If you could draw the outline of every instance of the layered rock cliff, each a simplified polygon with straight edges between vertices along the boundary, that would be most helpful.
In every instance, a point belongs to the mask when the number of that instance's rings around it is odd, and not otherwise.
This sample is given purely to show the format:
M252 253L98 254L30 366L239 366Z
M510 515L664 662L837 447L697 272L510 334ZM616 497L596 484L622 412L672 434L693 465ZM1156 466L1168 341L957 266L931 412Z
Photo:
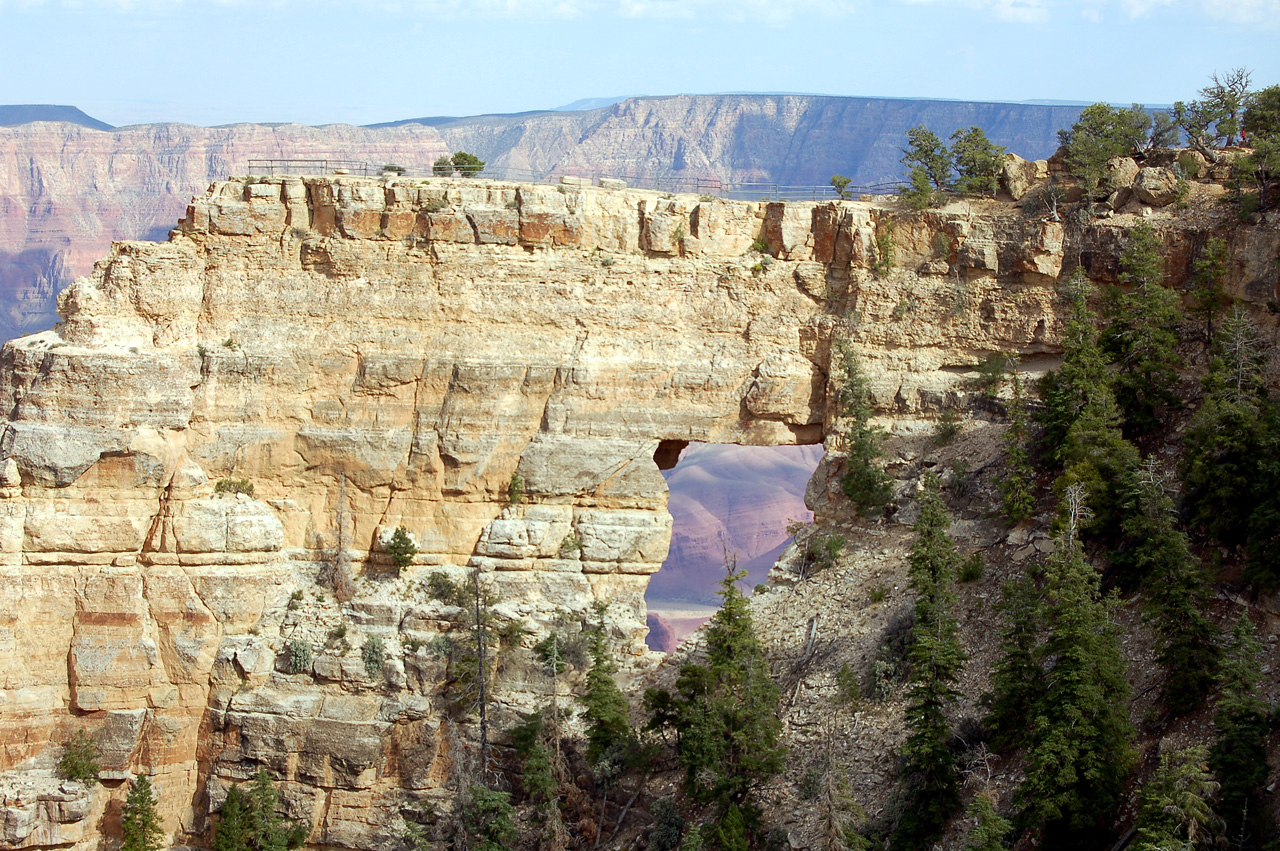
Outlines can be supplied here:
M1034 367L1052 363L1057 351L1056 278L1082 264L1096 280L1113 280L1132 214L1055 222L1037 208L964 201L926 214L906 214L892 201L754 204L582 187L335 177L218 182L191 203L168 243L123 242L60 297L60 326L7 344L0 356L0 619L0 838L9 848L89 844L113 832L123 778L132 770L153 773L169 836L197 841L230 784L266 767L281 781L290 814L308 822L314 845L377 849L399 830L398 807L441 786L466 732L459 724L445 644L460 633L461 611L427 581L436 572L460 582L473 570L496 596L497 625L520 624L536 634L605 602L614 643L643 668L644 589L671 541L661 470L687 441L772 445L822 442L835 428L830 371L832 337L853 338L885 414L915 421L961 399L969 370L992 351L1020 351ZM1235 291L1259 303L1276 297L1280 230L1262 225L1231 229ZM82 725L96 737L109 786L92 790L51 779L60 744ZM1161 232L1175 286L1218 220L1142 210ZM515 669L500 680L494 718L507 721L535 687ZM393 571L384 543L398 526L412 534L419 551L408 569ZM336 595L332 577L350 567L355 587ZM513 645L533 642L506 628Z
M81 124L40 122L0 128L0 341L44 328L55 319L49 281L57 288L86 273L114 239L161 239L192 196L227 174L246 174L250 158L330 158L401 164L426 174L435 158L450 150L468 150L486 160L492 168L653 178L657 176L825 185L833 172L845 173L858 185L896 179L904 129L924 122L945 137L958 127L982 125L992 139L1027 157L1047 156L1056 144L1056 130L1072 123L1079 107L778 95L703 95L633 99L597 110L419 120L372 128L245 124L212 128L167 124L95 129ZM23 120L50 116L27 110Z

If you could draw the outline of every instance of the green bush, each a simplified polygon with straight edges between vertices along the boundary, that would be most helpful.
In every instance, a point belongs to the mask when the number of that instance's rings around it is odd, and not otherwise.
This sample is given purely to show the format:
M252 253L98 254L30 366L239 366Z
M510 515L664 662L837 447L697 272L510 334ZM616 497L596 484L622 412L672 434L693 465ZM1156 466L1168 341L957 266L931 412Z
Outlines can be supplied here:
M508 486L507 496L509 505L517 505L523 503L525 496L525 481L518 471L512 473Z
M967 559L962 562L959 567L958 576L959 581L963 583L973 582L981 578L983 573L984 563L980 553L975 552Z
M477 157L467 152L460 151L454 153L450 159L454 168L461 176L473 178L480 174L484 170L485 162Z
M848 188L851 182L851 178L838 174L831 176L830 184L836 191L841 200L848 200Z
M215 493L221 493L244 494L251 497L254 495L254 487L253 483L246 479L236 479L226 478L218 481L215 485Z
M88 783L96 783L100 769L96 744L81 727L65 746L64 752L58 763L58 774L64 779Z
M432 573L425 582L425 588L429 596L447 605L466 608L470 601L470 596L463 584L456 582L443 572L436 571Z
M291 674L298 674L310 670L312 663L312 647L310 643L301 639L291 639L287 644L285 650L287 671Z
M451 177L454 172L454 164L451 155L445 154L435 160L432 169L433 175L439 177Z
M361 650L361 655L367 675L372 678L381 676L386 654L384 642L379 636L368 636Z

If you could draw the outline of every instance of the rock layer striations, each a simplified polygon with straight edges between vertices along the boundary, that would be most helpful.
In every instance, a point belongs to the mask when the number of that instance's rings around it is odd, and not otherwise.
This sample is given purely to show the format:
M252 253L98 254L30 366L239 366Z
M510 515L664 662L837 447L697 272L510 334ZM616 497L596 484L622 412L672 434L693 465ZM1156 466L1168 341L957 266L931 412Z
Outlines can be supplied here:
M192 204L166 244L123 242L61 296L59 327L6 344L0 366L0 772L0 845L23 848L88 842L109 828L115 787L90 791L49 779L62 742L83 725L98 741L105 781L142 769L154 774L167 830L179 840L203 834L230 784L266 766L280 779L290 813L312 825L312 843L355 848L385 847L405 797L439 788L449 773L453 733L447 655L435 650L458 629L461 610L425 581L437 572L462 583L475 570L494 594L497 623L522 623L536 633L605 602L613 638L643 664L644 589L667 555L671 531L660 467L687 441L773 445L822 442L836 431L830 366L833 336L855 340L882 411L907 418L930 414L965 392L966 372L993 351L1019 351L1048 365L1057 354L1056 277L1081 262L1097 280L1113 279L1131 216L1069 226L1005 203L966 202L918 215L901 213L891 202L743 203L584 187L333 177L218 182ZM1274 299L1276 229L1243 228L1234 235L1242 294ZM1208 226L1157 215L1176 283ZM417 543L413 564L397 572L384 544L402 526ZM526 683L500 684L495 716L521 708ZM336 599L331 576L349 568L355 585Z

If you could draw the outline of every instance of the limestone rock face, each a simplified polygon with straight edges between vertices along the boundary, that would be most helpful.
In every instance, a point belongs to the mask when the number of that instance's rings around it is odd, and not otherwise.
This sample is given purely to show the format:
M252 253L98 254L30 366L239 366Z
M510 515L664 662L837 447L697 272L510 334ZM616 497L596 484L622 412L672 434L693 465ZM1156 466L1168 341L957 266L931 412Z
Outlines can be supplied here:
M969 393L964 373L994 351L1018 351L1042 369L1060 352L1056 278L1081 264L1096 281L1115 281L1130 219L1065 224L991 200L905 215L893 201L748 204L637 191L458 180L281 177L216 183L194 201L168 243L123 242L61 296L59 327L6 344L0 359L0 672L0 779L49 778L63 743L82 725L97 740L107 781L141 769L153 773L167 832L178 842L203 837L229 786L266 767L278 778L291 815L312 824L312 844L365 849L388 847L397 809L410 797L440 791L457 756L459 698L450 656L465 637L466 581L478 576L506 641L524 642L605 602L611 638L635 668L646 664L644 591L671 547L667 491L657 463L691 441L769 445L820 443L837 429L832 339L852 339L883 414L911 418ZM11 791L0 782L0 844L26 848L96 841L94 812L116 806L124 787L102 788L88 804L79 792ZM1274 297L1280 236L1259 226L1232 232L1242 297L1258 303ZM1204 227L1156 214L1173 286L1185 281ZM498 681L497 722L537 699L529 683ZM384 547L399 526L417 543L412 563L397 570Z
M1163 207L1173 202L1177 198L1178 180L1176 176L1171 170L1158 167L1143 168L1137 175L1133 187L1135 196L1144 203L1157 207Z

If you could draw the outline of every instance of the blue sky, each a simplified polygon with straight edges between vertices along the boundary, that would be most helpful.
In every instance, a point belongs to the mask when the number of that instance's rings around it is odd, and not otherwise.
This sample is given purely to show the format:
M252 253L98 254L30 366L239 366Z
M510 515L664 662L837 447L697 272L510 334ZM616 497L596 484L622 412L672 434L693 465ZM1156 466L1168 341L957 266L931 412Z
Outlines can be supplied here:
M1214 70L1252 68L1255 87L1280 82L1280 0L711 0L310 0L0 0L0 103L63 103L116 125L167 120L204 124L262 121L360 124L414 117L544 109L589 97L747 91L991 100L1054 99L1154 104L1192 98Z

